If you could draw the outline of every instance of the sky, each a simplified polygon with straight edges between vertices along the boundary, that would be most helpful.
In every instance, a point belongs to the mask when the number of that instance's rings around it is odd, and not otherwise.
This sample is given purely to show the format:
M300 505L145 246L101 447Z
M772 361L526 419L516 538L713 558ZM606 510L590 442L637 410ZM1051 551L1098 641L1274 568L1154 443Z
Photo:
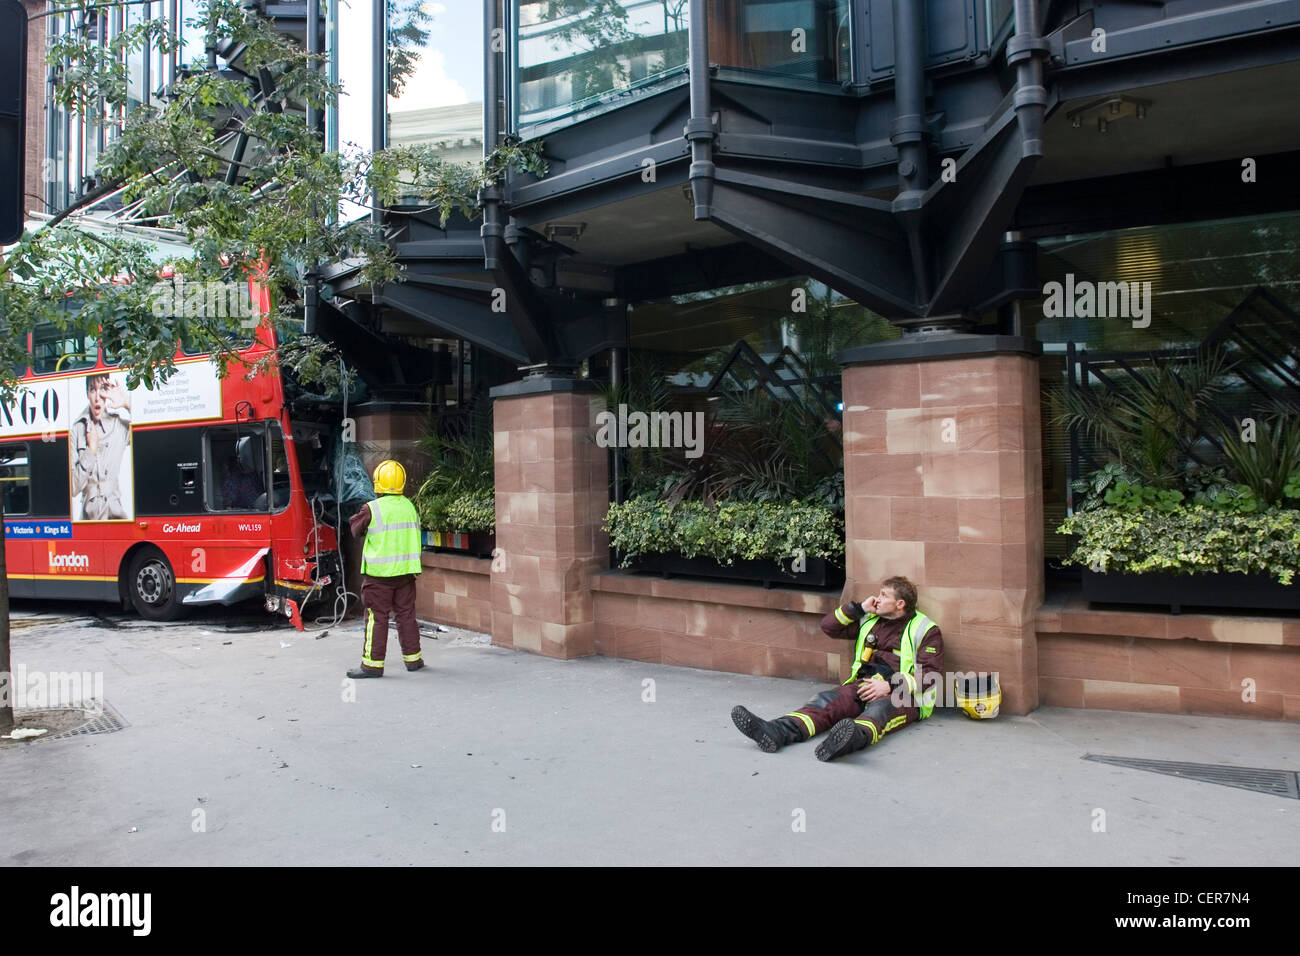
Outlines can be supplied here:
M482 102L482 3L478 0L426 0L426 7L433 15L428 44L413 75L408 81L402 96L390 106L397 111Z

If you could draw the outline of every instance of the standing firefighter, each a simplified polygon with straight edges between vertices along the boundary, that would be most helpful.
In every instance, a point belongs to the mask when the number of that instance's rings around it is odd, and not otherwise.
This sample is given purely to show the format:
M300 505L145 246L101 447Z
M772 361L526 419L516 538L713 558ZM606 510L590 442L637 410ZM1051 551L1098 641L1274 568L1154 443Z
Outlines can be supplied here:
M353 537L365 536L362 565L362 599L366 608L365 633L361 667L347 672L349 678L383 677L389 616L395 614L399 641L407 670L414 671L424 667L415 610L416 592L415 579L421 570L420 522L414 504L402 494L407 479L402 465L395 460L385 460L378 465L373 475L375 491L381 496L369 502L349 521Z

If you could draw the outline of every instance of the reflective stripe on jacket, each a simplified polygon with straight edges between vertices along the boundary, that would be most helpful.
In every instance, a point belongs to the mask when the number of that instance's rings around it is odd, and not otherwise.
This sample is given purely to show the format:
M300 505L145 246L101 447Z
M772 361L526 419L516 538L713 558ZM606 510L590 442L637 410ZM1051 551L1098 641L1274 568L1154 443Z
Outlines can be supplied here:
M906 683L913 701L919 701L920 717L924 719L930 717L937 700L937 685L933 684L923 693L917 679L916 656L918 647L936 624L918 610L905 626L898 651L899 661L897 672ZM855 650L855 659L849 679L844 683L853 683L864 663L869 660L874 649L867 647L867 637L880 619L876 614L869 614L862 620Z
M372 517L366 531L361 571L365 574L376 577L389 577L421 573L421 538L419 517L411 501L402 495L385 495L367 503Z

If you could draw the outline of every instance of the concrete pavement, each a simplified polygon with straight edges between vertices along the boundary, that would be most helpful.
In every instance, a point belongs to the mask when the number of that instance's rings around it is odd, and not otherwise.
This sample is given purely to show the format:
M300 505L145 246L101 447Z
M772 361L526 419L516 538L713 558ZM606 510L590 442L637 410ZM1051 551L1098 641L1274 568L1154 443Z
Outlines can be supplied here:
M353 622L316 639L258 616L217 610L163 627L114 613L100 618L24 604L13 638L14 663L33 671L103 671L105 697L130 725L117 733L0 748L0 862L37 865L426 864L851 864L883 860L948 864L1187 865L1291 865L1300 855L1300 801L1085 761L1087 752L1300 771L1300 724L1044 708L1027 717L978 722L947 712L891 736L874 749L828 765L815 760L811 743L765 755L733 728L728 711L738 702L767 717L795 708L824 685L596 658L562 662L489 646L484 636L453 629L423 642L430 668L407 674L392 635L388 677L355 683L355 701L345 700L344 671L359 661L361 629Z

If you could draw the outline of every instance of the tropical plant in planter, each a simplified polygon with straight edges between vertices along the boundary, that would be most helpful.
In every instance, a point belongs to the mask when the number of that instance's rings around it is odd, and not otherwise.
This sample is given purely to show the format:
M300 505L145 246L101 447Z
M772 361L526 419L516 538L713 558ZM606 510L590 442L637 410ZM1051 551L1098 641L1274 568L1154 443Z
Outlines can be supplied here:
M722 394L717 410L706 424L701 455L696 459L655 457L652 470L631 476L632 499L612 506L604 524L623 566L664 573L699 574L775 582L830 583L842 574L844 546L842 450L833 427L810 420L807 410L757 389Z
M421 445L431 459L430 471L413 499L425 531L426 546L465 550L484 555L490 554L495 546L494 465L494 445L491 404L483 400L466 406L465 412L453 418L446 416L431 423Z
M1081 508L1057 529L1080 538L1067 563L1084 565L1083 582L1089 600L1137 603L1196 604L1235 607L1300 608L1300 582L1294 577L1300 565L1300 422L1280 416L1264 422L1250 443L1230 429L1219 430L1225 458L1224 466L1184 472L1183 481L1191 500L1181 490L1106 479L1095 472L1085 484L1106 491L1086 497Z
M1103 448L1112 469L1155 488L1177 488L1182 482L1187 451L1196 445L1200 437L1213 429L1213 403L1222 394L1231 364L1221 351L1215 350L1182 361L1160 361L1147 368L1137 368L1117 385L1057 392L1057 397L1064 411L1057 421L1096 440Z

